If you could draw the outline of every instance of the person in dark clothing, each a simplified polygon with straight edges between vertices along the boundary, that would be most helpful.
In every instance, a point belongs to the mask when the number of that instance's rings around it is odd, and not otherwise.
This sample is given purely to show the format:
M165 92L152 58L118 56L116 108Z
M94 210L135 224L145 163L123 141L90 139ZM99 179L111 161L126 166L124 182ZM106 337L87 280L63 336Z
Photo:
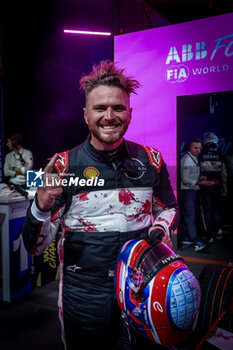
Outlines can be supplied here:
M120 249L127 240L138 238L147 239L150 244L157 244L160 240L172 246L170 235L177 226L178 214L177 204L170 183L167 169L160 152L153 148L126 141L123 137L131 121L130 93L134 93L140 84L134 79L125 75L123 69L118 69L113 62L103 61L88 75L82 77L80 84L86 95L86 106L84 110L84 117L91 134L84 143L75 147L69 151L57 154L52 158L45 170L44 179L44 187L38 189L36 197L28 211L23 230L24 242L27 249L31 254L40 254L48 245L56 234L59 224L62 228L62 234L58 244L61 271L60 276L59 308L64 342L67 349L77 349L80 345L86 348L93 346L108 349L129 350L141 348L141 341L134 342L132 336L128 337L128 329L120 325L120 314L114 296L114 267ZM50 174L54 167L58 175Z
M233 232L233 223L232 219L233 205L233 143L232 143L225 156L225 160L227 172L228 184L227 191L229 206L228 215L228 219L231 232Z
M215 240L220 240L223 236L222 226L222 222L219 211L220 196L226 195L227 191L227 174L225 165L222 154L218 149L218 137L214 133L208 132L203 135L203 150L200 157L200 162L201 176L208 180L213 182L212 186L204 187L206 186L201 187L201 199L208 242L211 243Z

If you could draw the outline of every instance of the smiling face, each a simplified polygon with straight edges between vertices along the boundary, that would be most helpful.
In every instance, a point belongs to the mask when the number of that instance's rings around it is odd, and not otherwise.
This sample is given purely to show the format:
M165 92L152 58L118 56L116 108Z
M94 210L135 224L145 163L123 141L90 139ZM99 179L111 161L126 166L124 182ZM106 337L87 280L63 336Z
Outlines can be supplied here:
M97 150L113 150L121 144L124 135L127 130L131 120L132 109L130 108L129 97L123 89L111 86L100 85L91 91L87 98L87 106L84 110L84 117L91 133L91 143Z

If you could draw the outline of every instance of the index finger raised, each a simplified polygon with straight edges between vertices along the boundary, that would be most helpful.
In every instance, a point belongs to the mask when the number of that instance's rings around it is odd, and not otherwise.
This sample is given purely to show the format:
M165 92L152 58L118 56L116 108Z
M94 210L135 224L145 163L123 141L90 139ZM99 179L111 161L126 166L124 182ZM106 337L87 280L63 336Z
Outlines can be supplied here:
M59 154L56 153L51 159L47 165L44 170L44 173L52 173L53 167L54 169L55 164L59 157Z

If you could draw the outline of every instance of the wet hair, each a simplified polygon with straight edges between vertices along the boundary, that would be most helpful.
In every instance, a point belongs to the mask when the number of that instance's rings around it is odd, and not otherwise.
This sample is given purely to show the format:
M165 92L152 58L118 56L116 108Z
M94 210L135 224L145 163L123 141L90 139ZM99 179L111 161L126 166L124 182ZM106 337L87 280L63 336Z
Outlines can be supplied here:
M106 61L102 61L97 65L93 65L92 71L89 75L84 75L80 80L80 89L85 92L86 98L87 98L91 91L97 87L101 85L109 86L118 87L122 89L126 92L128 96L132 93L136 93L136 89L142 85L131 76L127 76L123 73L126 69L121 69L116 67L115 62L107 60Z

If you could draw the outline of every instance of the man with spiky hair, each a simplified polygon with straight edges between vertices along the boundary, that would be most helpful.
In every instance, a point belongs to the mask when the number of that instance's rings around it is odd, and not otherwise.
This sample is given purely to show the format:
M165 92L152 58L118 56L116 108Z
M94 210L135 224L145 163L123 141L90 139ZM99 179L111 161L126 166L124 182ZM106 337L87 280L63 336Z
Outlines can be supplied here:
M110 151L116 149L121 144L123 136L127 130L131 120L132 109L129 104L129 97L130 93L135 93L136 89L140 86L139 82L123 74L124 69L116 69L116 68L113 62L103 61L98 66L94 66L92 72L88 75L81 78L80 82L80 86L86 95L86 108L84 108L84 117L92 136L91 141L95 148L105 151ZM109 105L104 103L109 99L115 98L117 102L121 102L113 108L107 106ZM106 114L106 118L102 118L103 113Z
M63 178L68 173L75 174L79 179L95 177L102 179L103 187L92 186L50 187L38 188L36 197L28 211L23 230L25 246L32 255L40 254L48 245L55 236L59 225L62 227L62 233L58 246L61 270L60 281L59 305L64 344L68 350L83 348L118 349L125 350L139 349L140 345L133 342L134 337L129 337L126 328L121 326L119 311L114 298L114 273L115 263L120 250L125 242L131 239L147 239L151 245L162 241L172 246L170 235L177 225L177 204L170 184L168 172L160 152L153 148L127 141L123 138L131 121L132 111L130 104L130 94L135 92L140 85L138 81L128 76L111 61L104 61L95 66L90 74L82 77L80 81L81 89L86 93L86 105L84 109L84 117L91 133L84 143L68 151L55 155L45 169L45 176L51 176L51 168L55 168L59 176Z

